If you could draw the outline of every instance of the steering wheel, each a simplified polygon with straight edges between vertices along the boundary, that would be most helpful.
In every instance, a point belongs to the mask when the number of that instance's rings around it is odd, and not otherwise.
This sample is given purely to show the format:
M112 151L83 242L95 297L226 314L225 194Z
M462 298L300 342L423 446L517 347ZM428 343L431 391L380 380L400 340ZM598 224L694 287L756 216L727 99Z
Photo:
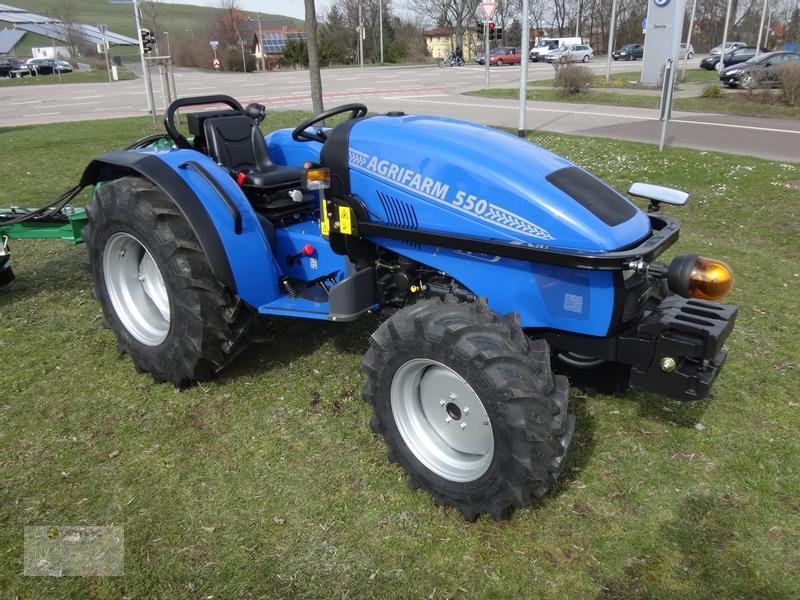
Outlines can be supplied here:
M368 111L365 105L358 103L353 103L332 108L317 115L299 124L292 132L292 139L299 142L315 141L323 143L327 140L327 134L320 129L314 132L308 132L307 129L320 122L342 113L351 112L351 119L361 118L366 115Z

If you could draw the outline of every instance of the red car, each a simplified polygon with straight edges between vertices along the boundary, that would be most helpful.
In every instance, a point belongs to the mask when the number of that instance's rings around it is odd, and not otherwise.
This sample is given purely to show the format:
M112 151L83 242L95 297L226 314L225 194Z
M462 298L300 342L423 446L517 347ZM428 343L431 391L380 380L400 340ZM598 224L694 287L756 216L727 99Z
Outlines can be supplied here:
M511 64L521 64L521 56L520 48L512 47L499 47L490 51L489 56L490 65L495 66L501 66Z

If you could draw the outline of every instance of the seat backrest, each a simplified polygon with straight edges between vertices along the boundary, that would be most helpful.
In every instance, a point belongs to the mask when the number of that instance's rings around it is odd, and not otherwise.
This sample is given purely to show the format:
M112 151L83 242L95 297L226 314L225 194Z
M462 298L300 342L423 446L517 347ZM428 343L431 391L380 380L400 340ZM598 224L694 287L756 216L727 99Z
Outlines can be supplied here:
M257 124L250 117L243 115L233 115L206 119L203 124L206 142L209 154L216 162L233 171L262 171L272 165L265 140Z

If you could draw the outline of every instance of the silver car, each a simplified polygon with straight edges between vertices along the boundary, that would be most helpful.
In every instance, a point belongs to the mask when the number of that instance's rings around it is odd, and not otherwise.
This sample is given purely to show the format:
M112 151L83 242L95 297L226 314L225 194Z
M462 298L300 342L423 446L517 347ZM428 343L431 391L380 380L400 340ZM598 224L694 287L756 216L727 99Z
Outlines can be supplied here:
M589 45L585 44L574 44L576 45L562 46L550 52L545 55L545 60L549 62L581 62L586 63L590 61L593 56L593 50Z

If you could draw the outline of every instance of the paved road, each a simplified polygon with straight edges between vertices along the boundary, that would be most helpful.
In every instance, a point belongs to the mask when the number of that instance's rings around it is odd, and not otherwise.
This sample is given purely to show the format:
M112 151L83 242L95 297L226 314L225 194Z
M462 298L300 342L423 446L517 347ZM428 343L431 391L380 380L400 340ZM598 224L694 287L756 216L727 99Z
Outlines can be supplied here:
M323 70L326 107L360 100L376 111L397 110L461 117L497 126L517 128L517 101L462 96L463 92L484 87L484 69L476 64L459 68L440 68L433 66L348 68ZM0 126L140 115L147 112L145 94L140 79L113 83L73 84L0 88ZM797 161L800 157L800 120L770 119L701 113L675 112L669 131L669 144L691 148L743 153L776 160ZM537 101L528 103L526 128L656 143L660 134L656 110ZM183 70L176 72L176 85L181 96L223 93L232 95L244 102L259 101L274 109L311 109L307 72L280 72L241 74L214 73ZM491 69L491 87L514 87L518 84L519 66ZM530 63L529 80L552 77L551 65ZM636 70L639 64L615 63L611 67L617 72ZM593 61L589 66L600 73L606 68L604 61ZM158 80L154 78L158 109L163 110Z

